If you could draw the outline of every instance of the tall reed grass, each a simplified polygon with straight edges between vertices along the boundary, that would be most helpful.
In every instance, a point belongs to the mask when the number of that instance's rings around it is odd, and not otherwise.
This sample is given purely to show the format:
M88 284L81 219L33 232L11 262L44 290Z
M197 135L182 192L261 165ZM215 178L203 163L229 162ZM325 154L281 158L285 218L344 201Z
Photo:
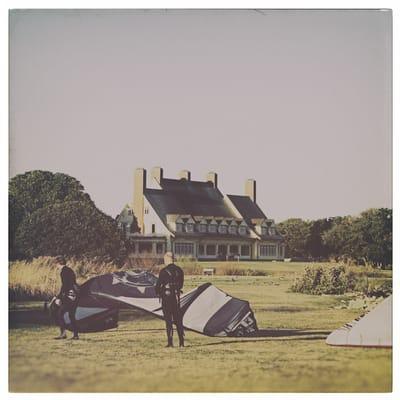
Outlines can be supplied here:
M28 261L17 261L9 263L9 297L10 301L25 300L31 299L42 300L47 299L58 293L60 289L60 275L55 258L51 257L41 257ZM75 271L78 283L82 283L91 277L111 272L119 269L115 264L94 259L75 259L73 258L68 260L67 264Z

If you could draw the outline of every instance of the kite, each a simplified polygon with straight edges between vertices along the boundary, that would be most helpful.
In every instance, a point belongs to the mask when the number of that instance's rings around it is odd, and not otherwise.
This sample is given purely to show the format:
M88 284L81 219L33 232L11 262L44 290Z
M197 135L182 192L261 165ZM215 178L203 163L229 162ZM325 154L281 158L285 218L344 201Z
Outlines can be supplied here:
M162 319L163 315L160 301L155 291L155 287L157 280L156 276L147 271L135 272L122 271L98 276L90 279L81 286L76 314L77 325L80 332L100 331L117 327L118 321L118 310L122 308L133 308L142 310ZM184 328L209 336L250 336L258 330L256 320L248 302L231 296L209 283L205 283L181 296L180 303L183 320ZM71 328L68 313L64 313L64 318L68 328Z

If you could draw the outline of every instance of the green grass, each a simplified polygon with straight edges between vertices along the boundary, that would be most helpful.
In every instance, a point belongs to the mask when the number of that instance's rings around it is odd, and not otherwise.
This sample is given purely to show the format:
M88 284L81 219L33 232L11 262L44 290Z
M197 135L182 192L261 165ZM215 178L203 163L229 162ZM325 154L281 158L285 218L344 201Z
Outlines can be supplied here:
M345 296L314 296L289 292L289 287L300 265L281 263L240 263L243 268L265 269L271 273L267 276L246 277L216 276L212 277L192 276L186 278L185 291L209 280L230 294L250 301L261 331L260 338L213 338L190 332L186 333L187 347L166 349L164 322L136 311L123 311L118 329L99 333L82 334L80 341L55 341L51 339L58 333L56 326L49 325L46 317L41 310L42 302L10 303L9 360L9 376L10 390L16 392L32 391L37 392L65 391L82 392L294 392L386 392L391 390L391 349L340 348L327 346L324 339L333 330L359 315L360 311L334 308ZM208 266L214 263L203 263Z

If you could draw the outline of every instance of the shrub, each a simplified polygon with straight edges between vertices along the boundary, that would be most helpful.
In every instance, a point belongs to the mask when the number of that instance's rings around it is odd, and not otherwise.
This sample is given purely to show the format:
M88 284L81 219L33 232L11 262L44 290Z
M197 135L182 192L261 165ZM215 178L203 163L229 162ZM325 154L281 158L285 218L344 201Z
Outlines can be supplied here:
M342 294L355 289L357 281L357 275L352 269L347 269L343 266L333 266L325 267L321 266L313 267L307 266L302 274L297 276L291 287L292 291L301 293L318 295L325 294Z

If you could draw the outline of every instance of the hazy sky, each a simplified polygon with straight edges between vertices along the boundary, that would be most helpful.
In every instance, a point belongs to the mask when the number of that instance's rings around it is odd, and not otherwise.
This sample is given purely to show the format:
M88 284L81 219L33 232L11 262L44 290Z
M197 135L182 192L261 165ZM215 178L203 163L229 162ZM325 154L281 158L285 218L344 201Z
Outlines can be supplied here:
M227 194L244 194L244 180L251 178L257 179L257 200L268 216L278 221L291 217L313 218L357 213L371 207L391 207L391 13L387 11L271 11L164 11L117 10L113 11L21 10L10 13L10 176L36 169L70 174L80 181L100 209L114 217L132 197L134 168L162 166L167 177L176 177L180 169L189 169L194 180L203 180L209 170L218 172L220 189Z

